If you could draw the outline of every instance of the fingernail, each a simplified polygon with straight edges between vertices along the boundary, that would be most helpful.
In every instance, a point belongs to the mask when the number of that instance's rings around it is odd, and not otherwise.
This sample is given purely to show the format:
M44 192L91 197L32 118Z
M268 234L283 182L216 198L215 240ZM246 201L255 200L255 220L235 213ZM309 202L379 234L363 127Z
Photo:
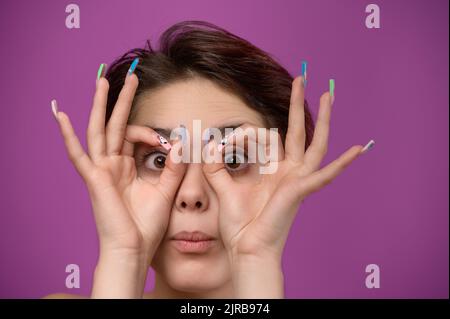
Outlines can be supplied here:
M229 140L234 133L235 132L232 132L223 138L218 146L218 150L220 153L227 144L228 144Z
M331 102L333 105L334 101L335 95L334 96L335 86L335 81L334 79L330 79L329 82L329 90L331 98Z
M171 147L170 143L162 136L158 134L159 143L167 150L170 151Z
M56 100L53 99L51 102L51 107L53 114L55 118L56 120L57 118L58 109Z
M202 137L203 145L204 146L208 144L210 142L212 134L212 130L209 128L207 128L204 133Z
M179 126L181 129L181 133L182 145L186 145L187 143L187 138L186 127L182 124L179 125Z
M101 79L99 78L105 75L104 74L106 70L106 64L102 63L103 64L100 64L97 74L97 80Z
M301 74L303 78L304 87L306 87L307 81L307 63L306 61L302 61L301 68Z
M137 58L135 58L130 66L130 67L128 71L128 75L130 75L134 72L139 61L139 59Z
M205 145L209 142L210 137L209 128L205 129L205 130L202 136L202 144Z
M375 143L375 141L374 140L370 140L364 147L361 151L360 153L363 154L367 152L372 148L374 147Z

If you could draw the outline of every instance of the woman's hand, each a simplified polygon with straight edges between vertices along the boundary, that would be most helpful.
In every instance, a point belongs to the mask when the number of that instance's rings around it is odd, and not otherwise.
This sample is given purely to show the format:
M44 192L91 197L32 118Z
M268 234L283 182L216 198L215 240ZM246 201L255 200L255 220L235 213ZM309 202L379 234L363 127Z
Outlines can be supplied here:
M305 153L304 98L303 78L299 76L293 81L289 117L289 125L286 137L284 158L278 164L278 168L275 173L262 175L256 185L240 184L235 182L223 163L204 164L204 172L219 196L220 206L219 221L221 234L230 257L235 277L241 282L235 283L238 297L252 298L259 297L283 297L283 291L281 265L281 258L286 239L300 203L310 194L321 189L332 181L355 159L362 153L363 146L357 145L350 148L338 158L323 168L319 169L327 150L332 98L328 92L323 94L320 100L320 108L312 143ZM240 139L237 134L234 139Z
M184 174L185 165L172 163L168 155L158 183L152 184L138 176L133 154L136 143L140 142L153 146L161 146L157 133L151 129L143 126L127 125L127 121L138 82L135 73L127 76L108 124L105 129L105 119L106 105L109 86L108 81L102 77L98 80L87 132L88 155L83 149L66 114L57 110L55 104L54 112L62 133L69 157L87 185L95 217L100 244L100 256L95 277L101 277L93 287L93 296L105 297L104 292L113 297L138 297L142 293L148 266L167 228L174 195ZM133 278L125 278L117 273L122 271L134 273ZM131 281L132 285L126 290Z

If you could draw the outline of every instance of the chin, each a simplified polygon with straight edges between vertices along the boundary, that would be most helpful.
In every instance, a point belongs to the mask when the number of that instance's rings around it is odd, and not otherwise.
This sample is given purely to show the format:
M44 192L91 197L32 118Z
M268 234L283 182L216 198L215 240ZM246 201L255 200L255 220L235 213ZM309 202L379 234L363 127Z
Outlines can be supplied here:
M231 280L231 274L227 255L224 250L219 250L203 254L192 254L180 253L172 249L167 249L163 248L156 253L152 263L153 268L170 287L176 290L194 293L199 293L217 289L221 287Z

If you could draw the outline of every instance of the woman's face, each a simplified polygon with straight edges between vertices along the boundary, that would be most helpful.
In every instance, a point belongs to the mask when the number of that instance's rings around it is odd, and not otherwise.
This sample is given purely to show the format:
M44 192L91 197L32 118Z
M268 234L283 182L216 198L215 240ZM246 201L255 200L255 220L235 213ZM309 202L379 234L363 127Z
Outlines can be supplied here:
M152 266L161 278L173 289L189 292L197 292L217 289L226 284L230 284L231 274L227 253L219 234L219 203L217 195L204 176L201 163L190 162L187 166L186 172L175 198L166 234L152 262ZM234 127L244 123L259 127L265 127L262 115L249 107L238 97L226 91L207 79L198 77L173 83L139 97L136 104L136 113L132 124L145 125L155 128L173 129L182 124L188 129L191 154L196 151L194 147L203 147L192 141L194 120L201 120L201 132L208 128ZM156 182L163 167L163 160L167 153L163 148L153 149L149 146L141 145L136 150L136 162L139 176L152 182ZM178 249L171 237L182 231L200 231L214 237L213 245L205 251L197 252L188 252ZM257 170L250 166L255 164L249 163L238 167L234 165L226 166L233 178L238 182L252 184L252 180L258 178ZM153 151L157 151L149 155Z

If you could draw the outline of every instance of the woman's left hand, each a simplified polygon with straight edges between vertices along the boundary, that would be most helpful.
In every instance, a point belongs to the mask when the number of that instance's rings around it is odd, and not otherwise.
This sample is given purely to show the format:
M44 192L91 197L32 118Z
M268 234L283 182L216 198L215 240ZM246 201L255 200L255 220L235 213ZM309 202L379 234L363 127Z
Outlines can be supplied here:
M268 265L280 265L282 253L289 230L296 215L300 203L310 194L321 189L332 181L354 160L362 153L363 146L355 144L334 161L320 169L320 165L327 151L332 99L329 92L324 93L320 99L320 107L313 138L311 144L305 152L304 94L303 78L299 76L293 81L289 114L288 130L286 135L284 157L279 161L277 170L271 174L263 174L257 184L236 183L223 162L202 165L208 180L218 195L220 204L219 221L220 232L232 264L241 263L245 260L254 260L258 263L264 262ZM215 141L209 143L215 147ZM253 270L248 269L247 274ZM259 266L265 268L265 264Z

